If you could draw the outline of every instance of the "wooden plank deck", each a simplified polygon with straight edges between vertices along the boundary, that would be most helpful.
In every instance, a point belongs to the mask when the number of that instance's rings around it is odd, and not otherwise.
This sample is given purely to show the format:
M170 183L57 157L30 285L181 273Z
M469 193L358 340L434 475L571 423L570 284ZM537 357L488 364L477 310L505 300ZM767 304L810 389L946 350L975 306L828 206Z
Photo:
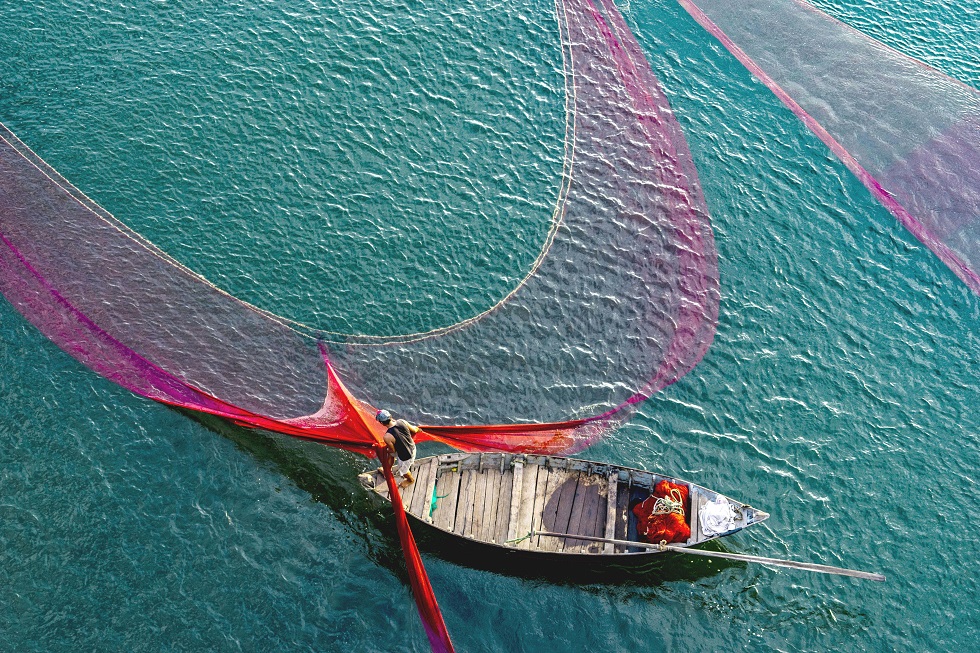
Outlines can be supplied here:
M472 516L463 533L467 537L477 537L482 540L483 522L485 505L487 501L487 470L477 470L475 473L475 485L472 500Z
M506 538L503 543L512 542L516 537L520 506L522 502L523 492L523 476L525 464L522 460L515 460L513 468L512 489L509 514L507 520Z
M495 513L493 531L490 540L498 544L503 544L507 538L509 525L511 505L511 497L514 481L514 473L513 469L508 468L500 475L499 485L500 489L495 508Z
M531 528L533 530L542 530L542 519L545 508L545 497L551 475L558 472L557 470L553 472L548 466L539 466L534 492L534 503L532 509L533 514ZM529 538L527 542L529 549L537 549L539 537Z
M575 505L575 498L578 494L580 484L582 480L583 472L576 470L568 471L560 494L558 511L555 522L555 532L568 533ZM553 540L548 544L557 552L562 552L566 549L568 541L560 538L549 538Z
M399 487L398 490L400 496L403 504L407 510L411 503L411 501L415 488L415 484L412 484L404 488ZM400 480L396 475L395 479L396 483ZM414 466L413 471L414 473Z
M423 503L420 516L424 521L431 523L432 519L431 514L433 503L433 497L435 493L435 488L439 463L437 459L431 461L426 483L424 486L426 488L425 497L427 498Z
M485 468L483 474L485 478L485 497L480 527L474 534L479 540L490 542L494 541L496 532L497 508L502 491L501 481L502 475L499 469L499 465L494 465Z
M384 478L382 474L375 474L374 476L375 490L378 494L387 500L389 500L389 495L387 485Z
M591 533L591 537L603 537L605 532L605 528L607 513L608 478L604 475L595 475L595 481L597 493L597 500L592 508ZM586 550L590 553L601 553L605 544L598 542L590 542Z
M401 491L407 512L440 528L468 538L502 544L525 537L532 529L619 539L626 537L628 486L624 483L621 489L618 470L608 473L602 468L591 474L592 468L574 461L552 460L547 457L503 454L482 454L456 457L451 461L426 460L412 468L416 481ZM538 536L509 544L525 550L534 549L552 552L590 553L611 552L619 547L581 540ZM436 497L436 509L429 514L434 493ZM386 486L377 489L386 496Z
M571 506L571 499L578 481L578 473L560 469L553 469L548 478L548 483L544 496L544 502L540 529L553 532L566 532ZM565 543L561 538L545 537L537 537L537 547L542 551L558 551L562 549Z
M431 503L431 492L430 481L433 477L434 473L433 467L438 465L437 461L428 460L417 466L413 467L413 474L415 481L412 485L413 489L410 502L406 499L407 511L421 519L426 519L428 508Z
M616 504L616 514L615 539L626 540L628 535L630 487L628 483L622 483L617 491ZM629 550L625 546L617 545L614 550L618 553L623 553Z
M525 539L525 535L529 534L533 525L536 521L534 511L534 500L537 487L537 480L541 467L535 464L530 464L525 466L522 480L521 497L516 524L516 530L513 539L524 538L516 544L520 549L531 549L530 537Z
M459 494L457 502L455 522L452 531L459 535L463 535L471 525L472 520L475 489L478 473L475 469L464 469L461 474L461 480L459 488Z
M604 480L591 474L581 474L575 496L567 533L595 536L596 524L596 517L600 501L600 484L604 484ZM596 544L585 540L566 539L564 551L574 553L585 553Z
M437 507L433 514L433 524L440 528L450 531L454 529L456 510L456 504L460 481L460 475L457 470L452 468L442 472L437 479L436 491L437 495Z
M616 527L616 518L617 496L619 477L618 470L610 474L608 480L606 503L606 518L603 527L603 537L607 539L614 539ZM606 542L603 546L603 553L610 554L614 552L614 545Z

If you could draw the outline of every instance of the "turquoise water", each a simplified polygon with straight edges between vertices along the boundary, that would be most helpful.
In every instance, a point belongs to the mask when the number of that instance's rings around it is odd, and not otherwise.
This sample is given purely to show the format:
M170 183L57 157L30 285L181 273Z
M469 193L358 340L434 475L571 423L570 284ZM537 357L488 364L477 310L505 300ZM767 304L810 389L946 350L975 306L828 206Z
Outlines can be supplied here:
M422 552L459 651L672 650L976 650L980 635L974 510L977 491L980 301L896 222L818 140L674 3L636 2L623 8L685 128L711 210L721 269L721 316L713 347L691 374L648 401L633 421L584 456L672 473L737 497L773 513L766 525L727 539L726 549L883 571L890 579L883 585L754 566L693 563L662 581L580 585L526 579L462 567ZM561 172L564 98L557 30L550 3L279 3L206 5L188 2L105 4L61 1L6 7L0 78L0 119L88 195L182 261L259 306L330 329L387 335L452 323L492 305L532 264L547 230ZM199 422L128 394L78 366L4 304L0 305L0 438L0 651L297 650L413 651L427 648L385 513L363 499L353 477L367 464L353 455ZM820 2L824 10L974 86L978 85L976 4L852 2ZM392 295L406 308L398 324L377 308Z

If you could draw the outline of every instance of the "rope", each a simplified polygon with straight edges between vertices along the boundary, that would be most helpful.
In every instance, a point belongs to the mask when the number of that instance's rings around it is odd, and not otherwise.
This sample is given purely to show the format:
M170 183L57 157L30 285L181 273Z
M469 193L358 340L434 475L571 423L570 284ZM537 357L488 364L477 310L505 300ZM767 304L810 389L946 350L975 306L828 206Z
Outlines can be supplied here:
M451 491L444 495L438 496L437 493L437 486L434 486L430 503L429 514L430 516L437 508L437 503L438 499L444 498L448 496L452 493Z
M519 543L523 541L532 537L534 533L531 531L526 535L520 538L505 541L505 543Z
M676 488L671 488L668 497L658 497L650 514L666 514L677 513L684 517L683 501L681 492Z

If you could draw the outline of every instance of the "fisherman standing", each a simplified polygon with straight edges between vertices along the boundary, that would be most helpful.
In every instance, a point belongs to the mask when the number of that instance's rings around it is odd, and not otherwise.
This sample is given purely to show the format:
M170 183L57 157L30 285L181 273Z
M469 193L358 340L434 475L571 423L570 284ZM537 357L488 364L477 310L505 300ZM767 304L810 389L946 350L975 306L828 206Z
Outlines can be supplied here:
M416 447L413 436L420 431L419 427L403 419L393 420L389 411L383 409L378 411L376 417L377 421L388 428L384 436L384 440L390 452L394 453L397 461L394 471L395 475L405 478L403 482L399 483L399 488L403 488L415 481L410 469L411 465L416 461Z

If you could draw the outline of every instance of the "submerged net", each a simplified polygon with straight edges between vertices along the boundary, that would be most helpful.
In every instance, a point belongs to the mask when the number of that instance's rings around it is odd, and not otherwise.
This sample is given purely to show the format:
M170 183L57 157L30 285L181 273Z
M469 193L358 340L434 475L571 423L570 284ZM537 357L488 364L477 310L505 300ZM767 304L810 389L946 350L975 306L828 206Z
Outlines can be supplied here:
M980 92L971 88L858 32L800 0L679 0L680 4L780 98L844 163L901 222L975 292L980 293Z
M434 424L514 421L551 422L596 416L560 434L572 450L581 449L605 429L628 416L634 404L681 377L702 357L713 336L718 311L718 273L712 233L691 156L667 101L637 43L611 1L569 0L558 5L564 45L568 106L565 177L552 243L535 272L504 301L475 321L437 332L374 343L361 339L331 349L331 356L357 396L369 396L401 413L419 414ZM483 445L487 431L468 430L466 436Z
M428 333L383 339L312 332L226 294L125 226L54 171L11 132L0 125L0 293L57 345L93 370L135 393L167 404L217 415L241 424L310 439L375 456L382 428L373 419L373 405L381 404L428 423L418 439L438 439L459 448L556 453L581 450L603 432L629 416L638 402L681 377L700 360L713 337L719 301L717 263L709 220L690 153L666 99L640 49L611 0L565 0L557 4L567 91L565 166L554 222L537 263L523 281L491 310L463 322ZM434 648L452 650L407 524L398 523L419 608ZM494 426L458 426L475 422L512 422Z

